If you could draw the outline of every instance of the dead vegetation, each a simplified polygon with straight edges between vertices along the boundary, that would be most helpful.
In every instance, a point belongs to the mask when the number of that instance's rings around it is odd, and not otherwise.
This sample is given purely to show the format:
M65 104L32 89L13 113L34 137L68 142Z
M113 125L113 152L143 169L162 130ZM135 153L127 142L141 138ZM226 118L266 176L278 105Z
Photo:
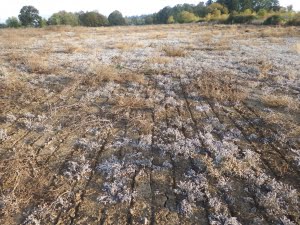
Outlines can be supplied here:
M166 56L171 57L185 57L187 53L183 48L172 46L165 46L161 49L165 52Z
M18 29L0 30L1 51L0 56L0 224L204 224L299 224L299 167L300 163L299 140L299 53L295 50L299 39L299 29L294 27L269 27L184 24L150 26L90 28L74 27L48 27L44 29Z
M203 72L205 73L201 74L197 80L197 85L199 89L199 94L209 99L212 99L218 101L224 102L237 103L242 101L246 99L248 95L246 90L245 89L243 90L237 80L233 74L223 73Z

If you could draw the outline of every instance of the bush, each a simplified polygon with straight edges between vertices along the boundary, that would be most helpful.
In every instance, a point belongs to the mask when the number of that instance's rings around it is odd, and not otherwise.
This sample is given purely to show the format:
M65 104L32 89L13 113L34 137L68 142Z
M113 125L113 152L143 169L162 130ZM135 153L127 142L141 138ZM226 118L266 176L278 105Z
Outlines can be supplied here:
M55 13L50 17L48 21L49 25L68 25L75 26L79 25L79 22L78 15L77 15L73 13L64 11L60 11L60 12Z
M263 17L267 16L268 13L267 10L263 9L260 9L257 13L257 14L259 17Z
M287 24L287 25L294 26L300 26L300 14L299 12L296 16L295 14L295 17L288 21Z
M179 15L178 22L181 23L189 23L197 21L199 18L192 13L186 11L182 11Z
M236 24L234 23L243 24L247 24L252 22L252 21L256 19L256 17L252 15L230 15L227 20L226 22L230 24Z
M81 12L79 15L79 20L81 25L91 27L107 26L109 24L108 20L105 16L101 14L96 11L93 11L89 12L84 12L86 13Z
M6 21L6 23L7 27L16 28L21 27L21 23L19 21L16 17L9 17Z
M285 22L285 20L282 16L278 15L275 15L268 17L264 22L263 24L266 25L283 25Z
M174 17L172 16L170 16L167 21L168 24L171 24L175 23Z

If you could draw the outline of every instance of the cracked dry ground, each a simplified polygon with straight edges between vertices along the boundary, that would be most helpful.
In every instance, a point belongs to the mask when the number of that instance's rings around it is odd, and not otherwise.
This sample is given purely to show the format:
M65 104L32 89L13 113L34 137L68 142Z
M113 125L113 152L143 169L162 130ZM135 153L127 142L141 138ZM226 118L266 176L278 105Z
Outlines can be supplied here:
M75 28L63 27L32 30L1 30L0 100L0 224L204 224L300 224L299 193L300 188L299 111L299 43L299 28L284 28L221 26L203 26L195 25L180 25L113 28Z

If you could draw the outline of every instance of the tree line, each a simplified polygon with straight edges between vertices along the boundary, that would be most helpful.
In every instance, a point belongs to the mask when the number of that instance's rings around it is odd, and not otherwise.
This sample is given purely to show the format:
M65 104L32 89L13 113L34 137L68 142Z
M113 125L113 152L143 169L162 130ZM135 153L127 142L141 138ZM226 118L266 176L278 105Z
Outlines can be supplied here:
M18 17L11 17L6 20L6 24L1 26L16 27L43 27L49 25L60 25L83 26L91 27L108 26L133 25L161 24L182 23L187 23L200 21L221 20L233 22L238 21L247 21L250 19L254 19L256 15L264 18L268 13L281 12L292 12L292 5L285 8L280 6L278 0L209 0L206 2L200 2L196 5L192 4L179 4L173 7L165 7L156 13L146 15L125 17L117 10L113 12L107 17L97 11L77 12L70 12L62 11L55 13L47 20L41 17L38 10L32 6L24 6L20 11Z

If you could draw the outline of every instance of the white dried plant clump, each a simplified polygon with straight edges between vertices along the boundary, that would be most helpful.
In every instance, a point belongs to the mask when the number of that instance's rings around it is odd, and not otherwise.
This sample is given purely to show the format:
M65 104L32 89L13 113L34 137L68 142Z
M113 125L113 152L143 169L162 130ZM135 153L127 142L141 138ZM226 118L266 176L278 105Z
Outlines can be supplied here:
M44 114L40 115L35 115L29 112L23 114L23 118L21 119L20 120L25 128L28 130L32 131L41 132L45 132L52 131L53 129L53 127L49 124L46 123L48 119L49 118L45 115Z
M139 169L139 168L152 167L152 162L148 159L144 158L141 153L134 153L132 154L126 154L123 159L124 160L120 160L115 156L113 156L107 160L101 163L97 166L97 170L102 173L105 177L106 182L104 182L102 190L104 193L98 197L98 201L105 204L114 204L120 202L130 202L135 195L135 194L131 189L131 183L134 176Z
M206 196L206 190L208 189L208 185L206 177L202 174L196 172L192 170L190 170L190 172L189 170L185 176L187 180L185 181L180 181L175 191L175 193L183 195L185 197L183 201L181 202L180 207L180 212L189 217L193 212L193 208L196 207L196 203L199 202L204 201Z
M77 139L74 144L74 146L77 150L78 149L85 151L90 151L100 147L100 144L98 142L92 141L89 140L85 138L80 138L82 139Z
M46 223L46 220L48 224L49 223L54 224L57 217L55 213L52 212L57 211L59 211L64 212L69 209L72 204L71 200L74 196L73 192L68 191L59 196L52 202L47 204L39 205L32 210L26 217L22 225L41 225Z
M5 129L0 129L0 141L4 141L9 139L9 137L7 133L7 130Z
M215 225L241 225L241 224L237 219L236 217L231 217L228 209L226 205L217 197L212 197L211 199L210 197L208 202L211 209L211 214L210 212L209 218L210 224Z
M82 162L68 161L65 166L64 170L63 171L63 175L67 177L70 181L78 181L82 179L83 178L88 179L88 176L87 176L91 171L90 164L86 162ZM83 161L85 161L84 159Z
M157 143L158 141L157 147L162 150L162 151L165 155L167 153L171 154L174 159L179 155L183 155L185 159L192 158L198 153L200 148L201 148L201 144L199 140L196 138L191 139L184 136L179 129L175 128L167 128L165 131L163 127L162 128L163 132L162 130L161 136L158 138Z
M275 218L282 218L290 214L294 214L300 211L299 202L299 194L297 190L288 185L271 178L267 175L262 172L257 178L253 173L249 178L249 182L250 186L255 185L254 189L256 195L258 199L258 204L263 207L267 211L269 215L273 216Z
M17 120L16 116L10 113L6 115L6 121L9 122L13 122Z

